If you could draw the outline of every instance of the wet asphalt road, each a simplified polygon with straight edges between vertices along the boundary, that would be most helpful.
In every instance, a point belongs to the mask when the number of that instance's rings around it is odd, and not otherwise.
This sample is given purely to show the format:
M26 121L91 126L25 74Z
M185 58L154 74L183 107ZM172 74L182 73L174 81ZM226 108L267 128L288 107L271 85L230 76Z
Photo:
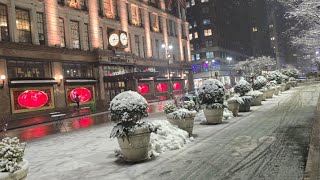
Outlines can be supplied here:
M220 131L208 131L207 136L188 149L183 150L162 163L157 163L157 167L150 167L135 178L138 179L145 179L152 178L169 180L186 179L194 180L219 179L223 180L228 179L246 180L253 179L288 180L302 179L308 152L308 147L315 108L319 97L320 85L314 84L310 84L303 87L297 87L289 94L283 93L280 101L276 101L276 97L268 101L275 101L263 107L253 112L249 115L241 119L236 123L229 125Z

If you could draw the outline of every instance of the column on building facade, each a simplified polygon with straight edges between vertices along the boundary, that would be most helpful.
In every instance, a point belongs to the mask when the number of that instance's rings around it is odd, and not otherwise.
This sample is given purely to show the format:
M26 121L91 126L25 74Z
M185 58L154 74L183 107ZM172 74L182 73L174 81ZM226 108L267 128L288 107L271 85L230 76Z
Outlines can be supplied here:
M4 59L0 59L0 76L3 75L5 75L6 79L5 80L4 85L2 89L0 89L0 97L1 101L0 106L0 117L4 117L5 118L0 118L0 124L2 119L3 121L10 113L10 108L7 107L10 107L10 100L8 84L8 76L6 72L6 60ZM2 82L1 80L1 84L2 86Z
M8 20L9 32L10 40L13 42L18 42L18 39L16 37L16 21L15 4L15 0L11 0L10 2L9 0L8 7Z
M146 57L149 58L153 56L152 53L152 48L150 32L150 25L151 27L149 16L149 11L147 9L143 9L143 16L145 32L146 50L145 49L146 53Z
M58 109L61 109L66 107L65 92L64 90L65 88L64 82L63 84L62 82L60 86L55 85L54 90L55 107ZM53 62L52 65L52 70L53 76L57 81L59 80L59 76L63 75L63 71L62 64L61 62Z
M59 17L57 0L45 0L45 8L46 22L47 36L48 46L60 46L60 41L59 22Z
M187 41L186 45L187 57L188 55L187 60L190 61L191 61L191 51L190 46L189 31L189 23L187 22L183 22L185 25L185 34Z
M127 13L126 0L117 0L118 6L120 8L118 8L120 19L121 26L121 30L127 32L128 34L128 42L132 41L129 36L128 27L128 18ZM129 52L131 47L130 48L130 43L128 43L128 48L123 49L127 52Z
M99 30L99 25L98 4L98 0L90 0L89 2L88 0L89 14L90 32L90 37L91 47L95 49L100 47Z
M162 31L164 39L164 43L167 48L168 46L168 38L167 25L166 21L167 17L166 13L161 13L160 16L162 16L161 20L160 24L161 22ZM163 12L167 11L166 10L165 0L160 0L160 7ZM167 56L164 57L167 58Z
M180 60L184 60L183 46L182 39L182 28L181 23L184 23L179 20L177 22L178 38L179 52Z
M37 22L37 11L35 6L33 6L30 11L30 12L31 30L32 33L31 34L32 44L36 44L38 45L40 44L39 39L38 33Z
M104 101L106 100L105 91L104 81L104 77L103 66L99 66L98 72L99 80L98 78L99 86L99 93L100 95L99 100Z

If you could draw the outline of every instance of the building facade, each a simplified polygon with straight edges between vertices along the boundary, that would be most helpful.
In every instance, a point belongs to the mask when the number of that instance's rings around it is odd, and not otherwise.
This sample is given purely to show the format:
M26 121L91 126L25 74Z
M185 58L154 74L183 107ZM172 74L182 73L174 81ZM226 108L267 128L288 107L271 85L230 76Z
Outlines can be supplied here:
M137 90L149 100L159 100L169 98L171 93L176 94L182 93L186 90L192 89L192 84L188 81L193 78L188 63L191 59L189 41L187 37L189 25L186 21L185 8L179 4L169 3L163 0L140 1L132 0L38 0L0 0L0 24L1 28L0 57L0 73L3 84L0 90L0 115L11 114L18 116L23 116L27 113L37 113L43 110L58 110L73 106L75 96L80 96L80 104L88 104L93 102L106 107L112 98L119 93L128 90Z

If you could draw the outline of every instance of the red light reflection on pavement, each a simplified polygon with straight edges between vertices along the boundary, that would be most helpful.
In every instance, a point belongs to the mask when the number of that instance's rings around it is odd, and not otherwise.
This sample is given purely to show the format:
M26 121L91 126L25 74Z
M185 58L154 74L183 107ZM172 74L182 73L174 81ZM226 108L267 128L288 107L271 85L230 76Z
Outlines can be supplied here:
M49 133L49 126L36 126L38 127L33 127L25 129L23 129L20 135L21 139L25 141L31 140L37 138L43 137L48 135Z
M77 93L78 96L79 94L79 98L80 102L86 102L90 100L91 98L91 94L90 90L89 90L86 88L77 88L73 89L70 93L70 98L75 102L74 100Z
M17 100L20 106L27 108L38 108L43 106L48 102L48 98L47 94L42 91L36 90L28 90L26 91L25 91L19 95Z
M83 118L79 119L80 120L73 121L73 128L76 129L85 128L93 125L93 121L92 117L87 117Z

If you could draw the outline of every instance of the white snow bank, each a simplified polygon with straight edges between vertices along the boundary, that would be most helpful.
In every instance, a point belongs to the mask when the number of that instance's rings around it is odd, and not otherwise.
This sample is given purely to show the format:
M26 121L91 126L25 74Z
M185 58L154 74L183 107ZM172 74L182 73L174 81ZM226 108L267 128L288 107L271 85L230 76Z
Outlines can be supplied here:
M150 138L151 146L150 154L154 156L158 156L162 153L167 151L174 150L182 148L185 144L191 141L193 141L193 138L189 138L189 133L176 127L171 124L166 120L154 120L150 122L154 125L154 126L158 128L157 133L152 133Z
M196 122L200 122L200 124L205 123L207 122L203 110L200 110L202 111L198 111L200 112L196 114L194 121ZM224 120L228 120L234 117L232 112L230 111L226 108L224 108L223 117Z

